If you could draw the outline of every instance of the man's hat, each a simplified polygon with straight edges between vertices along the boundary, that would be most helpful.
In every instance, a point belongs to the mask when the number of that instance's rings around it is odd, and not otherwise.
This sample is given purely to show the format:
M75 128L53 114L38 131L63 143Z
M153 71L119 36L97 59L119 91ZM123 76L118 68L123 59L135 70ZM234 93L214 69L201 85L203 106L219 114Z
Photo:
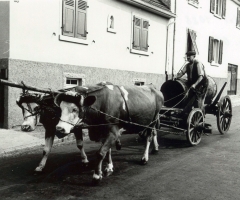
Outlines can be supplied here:
M196 55L196 52L194 51L188 51L186 54L187 56Z

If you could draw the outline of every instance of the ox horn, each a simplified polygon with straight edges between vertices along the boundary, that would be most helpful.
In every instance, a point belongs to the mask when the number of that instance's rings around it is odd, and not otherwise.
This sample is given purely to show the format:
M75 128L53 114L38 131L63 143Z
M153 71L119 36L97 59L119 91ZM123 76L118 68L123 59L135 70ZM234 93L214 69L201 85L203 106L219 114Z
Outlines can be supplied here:
M59 107L62 100L62 98L64 94L65 93L60 93L59 95L58 93L54 99L54 104Z

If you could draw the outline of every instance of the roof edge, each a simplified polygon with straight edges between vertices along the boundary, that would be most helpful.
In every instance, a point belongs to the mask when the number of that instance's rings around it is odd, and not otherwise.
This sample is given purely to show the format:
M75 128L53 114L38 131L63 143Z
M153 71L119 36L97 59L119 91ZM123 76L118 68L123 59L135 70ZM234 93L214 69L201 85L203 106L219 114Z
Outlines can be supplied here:
M238 5L240 6L240 1L238 0L231 0L234 2Z
M140 0L121 0L119 1L125 2L129 4L133 5L137 7L139 7L143 9L156 14L162 16L166 18L175 18L176 16L177 15L173 13L169 10L164 9L156 7L145 2Z

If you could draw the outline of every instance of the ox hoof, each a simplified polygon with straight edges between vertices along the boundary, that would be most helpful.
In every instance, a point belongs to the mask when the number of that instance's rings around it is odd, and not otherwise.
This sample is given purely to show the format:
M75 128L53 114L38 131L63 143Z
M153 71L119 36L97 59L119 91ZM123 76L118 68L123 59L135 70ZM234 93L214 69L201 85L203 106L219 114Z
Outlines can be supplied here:
M116 141L116 148L117 150L121 150L122 145L121 145L120 141Z
M110 170L105 170L104 172L104 176L107 176L105 177L109 176L113 174L113 170L109 171Z
M39 174L43 172L43 168L41 167L37 167L34 171L35 174Z
M141 159L140 163L142 164L140 165L146 165L147 163L146 159Z
M152 149L151 154L158 154L159 150L158 149L156 150L157 149Z

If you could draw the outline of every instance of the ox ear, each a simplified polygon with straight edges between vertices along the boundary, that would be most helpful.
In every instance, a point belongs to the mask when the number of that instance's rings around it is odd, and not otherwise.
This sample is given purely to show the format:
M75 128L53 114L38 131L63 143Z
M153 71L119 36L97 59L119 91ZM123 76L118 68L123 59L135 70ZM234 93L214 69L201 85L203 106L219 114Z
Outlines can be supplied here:
M84 99L83 106L88 107L95 103L96 99L96 96L88 96Z
M54 101L55 105L59 107L62 100L62 96L65 94L61 93L57 95L56 96L54 99Z

